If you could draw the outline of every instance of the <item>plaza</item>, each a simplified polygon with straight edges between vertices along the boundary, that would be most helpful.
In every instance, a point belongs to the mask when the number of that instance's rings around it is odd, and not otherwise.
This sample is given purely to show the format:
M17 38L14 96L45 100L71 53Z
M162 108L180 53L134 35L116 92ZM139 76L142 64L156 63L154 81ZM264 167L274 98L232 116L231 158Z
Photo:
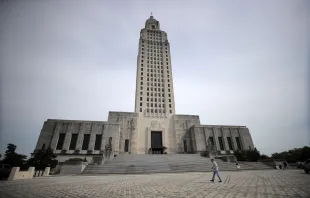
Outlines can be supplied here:
M31 197L60 197L75 198L98 197L108 198L125 197L142 197L140 198L154 197L158 198L165 197L221 197L247 197L251 198L258 197L268 197L272 198L279 197L310 197L310 192L309 185L310 177L301 170L268 170L260 171L243 171L239 172L231 171L227 171L220 172L223 182L221 183L210 183L212 173L191 173L157 174L129 175L108 175L84 176L78 175L42 177L31 180L0 181L0 196L6 198Z

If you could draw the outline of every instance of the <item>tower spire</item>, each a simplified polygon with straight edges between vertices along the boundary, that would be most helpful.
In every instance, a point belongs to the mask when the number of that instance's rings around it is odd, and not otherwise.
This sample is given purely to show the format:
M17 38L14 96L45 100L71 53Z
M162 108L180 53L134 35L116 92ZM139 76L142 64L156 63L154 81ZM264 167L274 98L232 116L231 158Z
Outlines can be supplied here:
M151 11L151 16L153 16L152 13Z

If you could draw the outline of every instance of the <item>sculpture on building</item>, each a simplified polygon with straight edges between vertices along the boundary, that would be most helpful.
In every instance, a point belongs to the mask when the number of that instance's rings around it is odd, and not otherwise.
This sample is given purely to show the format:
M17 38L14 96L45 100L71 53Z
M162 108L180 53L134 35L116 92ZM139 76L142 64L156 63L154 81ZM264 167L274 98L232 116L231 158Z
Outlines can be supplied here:
M109 137L108 144L106 144L105 149L105 158L108 159L111 157L112 151L112 147L113 149L112 144L112 137Z

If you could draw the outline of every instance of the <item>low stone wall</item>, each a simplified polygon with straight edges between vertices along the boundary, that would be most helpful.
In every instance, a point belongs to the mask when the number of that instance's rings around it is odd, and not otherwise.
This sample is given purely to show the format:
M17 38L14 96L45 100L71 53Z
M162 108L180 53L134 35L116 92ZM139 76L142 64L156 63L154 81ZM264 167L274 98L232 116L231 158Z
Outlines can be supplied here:
M26 179L32 179L33 177L48 176L50 171L50 167L46 167L45 171L35 171L35 168L33 167L29 167L28 171L20 171L20 167L13 167L10 174L8 178L9 181L15 180Z
M80 162L82 163L74 164L63 164L60 169L60 173L61 175L72 174L80 174L85 169L88 164L87 162Z

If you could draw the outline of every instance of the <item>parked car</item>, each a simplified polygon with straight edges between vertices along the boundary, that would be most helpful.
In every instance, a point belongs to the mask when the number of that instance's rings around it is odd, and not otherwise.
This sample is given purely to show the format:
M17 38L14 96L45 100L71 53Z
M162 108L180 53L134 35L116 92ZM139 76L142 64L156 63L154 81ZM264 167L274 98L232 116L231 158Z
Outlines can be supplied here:
M310 159L309 159L304 163L303 168L305 172L305 173L309 173L310 171Z
M0 179L4 179L8 178L13 167L7 164L0 164Z
M302 162L296 162L297 168L302 169L303 169L303 167L304 163Z

